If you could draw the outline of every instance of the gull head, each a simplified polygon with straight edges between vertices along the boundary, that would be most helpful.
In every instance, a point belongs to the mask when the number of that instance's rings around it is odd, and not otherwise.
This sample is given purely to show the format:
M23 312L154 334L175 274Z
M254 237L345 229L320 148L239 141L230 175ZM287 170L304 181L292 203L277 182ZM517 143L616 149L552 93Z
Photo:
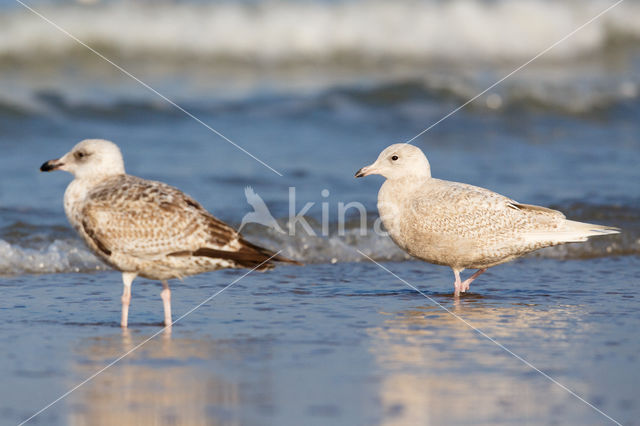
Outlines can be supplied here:
M420 149L412 145L404 143L399 143L390 146L383 150L373 164L362 168L356 172L355 177L362 177L374 174L378 174L390 180L408 177L419 177L417 178L431 177L430 166L426 157Z
M80 142L72 148L72 150L60 158L47 161L40 168L41 171L46 172L57 170L61 170L69 172L79 179L87 178L106 177L125 173L124 164L121 152L117 145L110 141L98 139L88 139Z

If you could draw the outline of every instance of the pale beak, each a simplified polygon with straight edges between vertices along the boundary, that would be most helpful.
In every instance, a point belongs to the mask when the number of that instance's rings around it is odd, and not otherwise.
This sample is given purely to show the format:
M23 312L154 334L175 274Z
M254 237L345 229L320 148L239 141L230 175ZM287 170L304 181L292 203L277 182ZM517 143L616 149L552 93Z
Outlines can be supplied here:
M365 167L363 167L356 172L355 177L358 178L367 176L372 174L376 174L377 170L373 167L373 164Z
M54 159L46 162L41 165L40 170L40 171L44 172L48 172L56 170L63 166L65 164L59 159Z

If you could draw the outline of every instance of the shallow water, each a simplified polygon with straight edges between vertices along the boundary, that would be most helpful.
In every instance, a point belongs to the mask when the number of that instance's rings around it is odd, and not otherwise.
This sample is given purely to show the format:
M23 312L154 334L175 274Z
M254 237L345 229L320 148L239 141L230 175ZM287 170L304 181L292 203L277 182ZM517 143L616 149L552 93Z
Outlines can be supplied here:
M429 300L371 263L283 267L267 273L249 275L177 323L170 335L163 332L34 419L33 424L346 424L514 424L606 424L606 418L470 328L475 327L623 424L637 424L640 408L635 393L640 372L638 354L640 346L634 330L640 317L637 307L639 264L636 256L565 262L548 259L527 259L493 269L471 286L473 291L456 302L450 294L450 270L414 262L387 263L386 267L423 291ZM161 329L162 310L158 285L142 280L134 284L129 333L119 330L119 273L100 272L92 274L67 274L12 278L3 281L3 347L1 411L7 424L20 422ZM240 271L198 275L173 286L174 316L178 317L240 276Z
M540 251L518 261L492 269L473 283L471 293L454 302L451 270L410 260L388 238L373 231L380 178L353 179L353 174L391 143L410 139L607 6L602 1L400 1L316 1L297 3L266 0L242 2L167 2L132 6L129 2L29 2L33 6L281 173L274 173L12 1L0 1L0 224L0 322L0 418L3 425L21 422L161 329L162 309L157 282L135 281L128 334L119 329L121 280L119 276L95 258L69 227L61 205L68 174L37 172L41 163L66 153L79 139L110 138L122 148L128 173L167 182L189 193L220 218L237 227L250 209L243 190L249 185L262 197L282 228L288 230L289 211L314 203L305 215L317 236L300 230L287 236L254 224L242 229L248 239L306 263L305 267L281 267L267 273L248 276L161 334L30 421L34 424L604 424L610 420L474 330L478 328L622 424L638 424L638 349L640 256L640 62L638 20L640 2L629 0L414 141L428 156L434 176L490 188L522 202L559 208L571 219L618 226L622 234ZM174 318L178 318L246 271L217 271L172 283ZM365 235L360 235L358 215L352 210L340 235L338 209L340 203L359 202L366 207ZM362 251L434 299L429 300L363 257Z

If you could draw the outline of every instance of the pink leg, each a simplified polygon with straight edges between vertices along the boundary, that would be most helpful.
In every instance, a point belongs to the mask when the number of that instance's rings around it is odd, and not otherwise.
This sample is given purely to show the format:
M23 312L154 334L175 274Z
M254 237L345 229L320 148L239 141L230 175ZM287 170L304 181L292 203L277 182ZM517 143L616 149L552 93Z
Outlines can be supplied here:
M166 327L170 327L172 325L171 304L171 292L167 281L162 281L163 289L161 293L161 297L163 301L164 311L164 323Z
M462 287L463 283L461 281L460 274L460 270L453 269L454 274L455 278L454 287L454 295L455 297L459 297Z
M470 287L471 282L486 271L488 269L484 268L486 269L481 269L476 272L470 277L463 282L461 284L461 290L462 292L466 292Z
M133 273L123 272L122 277L124 286L123 287L123 292L121 300L122 302L122 306L121 327L127 328L128 324L128 313L131 297L131 285L137 274Z

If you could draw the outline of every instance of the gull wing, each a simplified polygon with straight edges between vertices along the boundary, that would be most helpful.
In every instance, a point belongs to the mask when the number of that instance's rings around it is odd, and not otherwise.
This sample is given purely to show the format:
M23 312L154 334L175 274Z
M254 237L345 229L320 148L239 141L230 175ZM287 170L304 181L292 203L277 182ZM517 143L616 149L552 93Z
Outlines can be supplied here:
M145 258L185 251L194 251L203 247L218 249L233 249L234 244L238 243L239 236L235 230L210 214L198 203L190 197L177 189L162 183L124 175L108 181L96 188L88 195L82 210L82 230L87 241L98 252L107 256L114 252Z

